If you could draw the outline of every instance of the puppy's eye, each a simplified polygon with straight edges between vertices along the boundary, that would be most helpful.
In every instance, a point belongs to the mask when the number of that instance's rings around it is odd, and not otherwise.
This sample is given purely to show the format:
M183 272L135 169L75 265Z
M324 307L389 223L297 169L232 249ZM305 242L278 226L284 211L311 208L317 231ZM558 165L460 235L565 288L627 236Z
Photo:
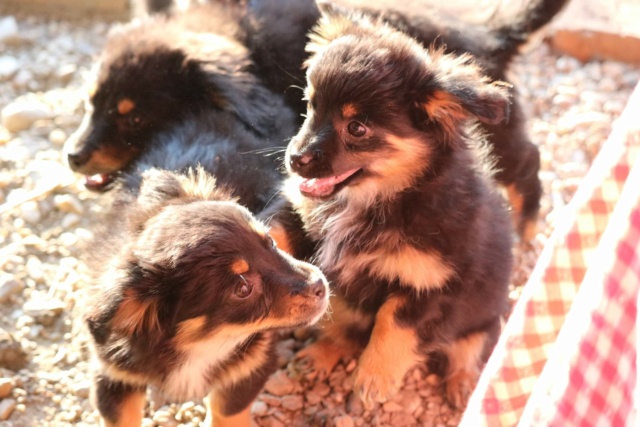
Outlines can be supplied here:
M276 246L277 246L275 241L271 236L267 236L269 241L272 248L276 248Z
M367 131L366 127L361 123L357 121L352 121L348 124L347 129L350 134L355 137L361 137L365 135Z
M253 287L250 283L247 282L245 278L241 275L239 275L241 282L236 288L235 293L238 298L244 299L246 298L252 293Z

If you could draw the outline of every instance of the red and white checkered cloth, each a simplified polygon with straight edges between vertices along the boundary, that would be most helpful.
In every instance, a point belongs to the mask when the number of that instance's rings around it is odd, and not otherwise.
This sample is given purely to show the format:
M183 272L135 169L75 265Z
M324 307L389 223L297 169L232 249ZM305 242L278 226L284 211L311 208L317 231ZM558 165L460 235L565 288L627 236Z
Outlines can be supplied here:
M628 105L574 197L546 246L514 310L470 400L460 425L465 427L550 426L635 426L637 407L634 402L637 368L637 348L636 323L640 274L640 165L632 166L640 151L640 86L634 92Z

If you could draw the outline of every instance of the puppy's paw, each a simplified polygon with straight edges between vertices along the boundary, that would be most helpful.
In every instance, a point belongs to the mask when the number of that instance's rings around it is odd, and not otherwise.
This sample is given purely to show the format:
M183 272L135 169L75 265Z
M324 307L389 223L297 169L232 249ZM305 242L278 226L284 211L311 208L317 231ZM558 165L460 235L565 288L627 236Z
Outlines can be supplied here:
M459 371L446 380L445 385L445 392L448 402L455 408L460 409L464 409L472 392L476 385L478 377L478 374L467 371Z
M313 379L325 380L342 357L342 352L330 343L324 340L320 340L304 348L297 353L289 364L288 369L295 377L312 381Z
M403 381L404 373L399 373L390 366L371 357L361 357L358 365L354 373L354 392L358 394L368 410L373 407L374 403L384 403L391 397L397 393Z

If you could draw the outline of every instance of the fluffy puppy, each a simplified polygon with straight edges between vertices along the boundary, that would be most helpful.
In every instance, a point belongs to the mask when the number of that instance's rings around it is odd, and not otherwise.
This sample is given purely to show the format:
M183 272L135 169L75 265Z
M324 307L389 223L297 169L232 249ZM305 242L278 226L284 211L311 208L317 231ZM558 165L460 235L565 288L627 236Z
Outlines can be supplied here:
M519 47L527 41L529 35L547 23L563 8L567 0L535 0L515 5L502 4L486 19L467 15L463 17L447 15L446 8L436 2L420 0L393 2L386 0L334 0L333 3L342 7L365 12L370 16L378 18L413 37L425 47L441 48L450 53L460 54L471 53L488 76L495 80L507 81L507 72L510 61L517 54ZM538 176L540 164L539 151L527 136L525 119L515 89L511 89L512 102L509 120L498 124L482 123L492 153L496 161L496 178L506 188L513 210L513 220L520 235L526 242L534 236L542 189ZM303 47L291 39L303 40L303 35L293 36L295 32L304 29L304 25L296 26L288 23L288 14L281 14L278 21L276 13L270 13L269 6L283 3L287 0L265 0L261 12L267 21L277 23L270 26L265 25L258 41L272 48L257 49L266 57L275 55L286 66L287 73L278 73L276 68L266 69L270 74L284 78L291 76L289 84L296 85L303 72L292 66L296 57L304 58ZM295 22L305 23L314 22L318 17L318 9L307 1L301 1L294 9ZM306 106L290 103L297 113L306 113ZM323 31L340 32L340 24L335 20L337 28L323 27Z
M290 175L285 190L290 204L272 218L274 228L294 222L290 215L299 214L309 241L307 248L315 247L314 259L332 283L332 320L323 324L318 341L299 352L291 367L298 373L328 374L340 358L350 357L362 350L354 376L354 388L365 402L382 401L396 392L409 368L426 361L435 353L447 355L446 394L453 405L462 406L475 380L479 366L492 350L500 331L501 316L507 309L507 292L512 263L510 221L502 198L496 193L479 155L484 140L469 120L475 119L488 124L497 124L508 118L508 94L503 84L490 82L468 56L451 56L439 50L428 51L411 38L381 22L358 15L348 16L326 12L311 39L307 89L309 106L304 125L287 147L286 162Z
M153 138L191 115L206 112L210 114L229 113L251 133L266 140L275 139L281 143L283 128L288 130L293 117L286 107L282 97L271 92L256 75L250 53L240 41L243 33L240 23L244 18L245 8L240 5L209 4L169 16L153 16L113 29L109 35L99 63L96 80L86 106L86 114L80 127L65 144L64 155L72 169L86 176L86 187L98 191L107 190L117 173L130 167L141 154L148 150Z
M169 396L179 400L207 397L208 412L206 425L242 427L250 425L249 406L275 368L275 330L312 324L324 313L328 304L328 283L318 268L296 260L277 248L264 225L236 201L236 196L247 205L257 208L264 204L262 196L249 193L262 191L260 181L268 181L271 175L255 173L261 167L258 160L242 160L238 150L251 145L251 133L231 130L222 136L223 124L206 122L204 126L194 119L171 132L140 160L137 170L129 172L122 177L106 240L97 241L108 257L98 283L100 291L86 314L98 365L93 392L93 400L107 426L140 426L147 385L153 384ZM190 165L203 165L194 171L186 166ZM216 174L217 182L203 166Z

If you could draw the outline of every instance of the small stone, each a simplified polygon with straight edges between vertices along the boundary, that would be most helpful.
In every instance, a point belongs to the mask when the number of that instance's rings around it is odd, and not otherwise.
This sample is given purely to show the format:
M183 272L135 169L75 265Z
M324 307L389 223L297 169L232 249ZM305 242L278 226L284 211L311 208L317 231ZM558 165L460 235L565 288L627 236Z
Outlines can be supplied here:
M43 300L33 300L29 301L24 304L23 309L24 313L37 319L46 316L58 316L65 310L66 304L62 301L57 299Z
M265 385L264 389L269 393L276 396L284 396L289 394L293 392L295 385L293 381L287 375L286 371L282 370L278 370L275 374L271 376Z
M399 412L403 411L403 407L397 403L392 401L387 401L389 402L385 402L383 406L383 410L386 412Z
M73 213L69 213L62 218L61 223L60 223L63 229L68 229L73 227L79 224L82 218L78 215Z
M74 395L80 398L88 398L90 393L91 385L91 381L86 380L81 382L73 385L73 391Z
M268 406L273 407L279 407L281 404L281 398L272 395L270 394L264 393L260 395L260 399L268 405Z
M170 422L174 422L175 424L175 420L173 416L167 411L159 410L154 413L153 418L152 418L155 423L162 425L166 425Z
M28 276L37 282L42 282L44 279L44 270L42 262L35 256L30 256L25 266Z
M438 386L440 382L440 378L435 374L431 374L426 377L426 383L431 386Z
M65 64L60 67L56 72L56 76L61 80L63 84L69 83L77 70L77 66L74 64Z
M407 427L416 423L416 419L406 413L401 412L391 413L390 424L395 427Z
M19 63L17 59L11 56L7 55L2 55L0 58L0 81L6 80L13 76L17 72L20 67Z
M6 420L10 417L16 406L17 402L13 399L3 399L0 403L0 420Z
M0 42L5 42L14 39L18 36L18 26L16 20L13 16L8 16L6 17L0 18Z
M422 405L422 400L418 394L414 392L403 391L400 392L395 400L398 402L403 409L403 411L409 414L413 414L416 410L416 409Z
M67 213L71 213L82 214L84 209L80 201L74 196L70 194L62 194L54 196L54 204L56 208L63 212Z
M355 393L351 393L348 398L346 405L347 411L351 414L358 416L362 415L364 412L364 407L362 402L360 398Z
M19 89L24 88L30 83L34 81L34 76L28 69L23 69L18 71L16 75L13 78L13 86Z
M331 391L331 389L327 384L323 382L320 382L315 384L312 390L317 394L322 397L324 397L328 396Z
M9 378L0 378L0 400L6 398L11 395L11 394L13 387L13 381Z
M42 216L37 202L35 201L28 201L20 205L20 215L27 223L32 224L38 224L40 221Z
M262 401L258 400L257 400L255 401L254 401L251 407L251 414L258 417L267 415L268 408L267 404Z
M299 395L289 395L282 397L281 403L282 401L282 407L291 411L297 411L303 407L303 397Z
M354 359L352 359L347 365L344 370L348 373L350 373L355 370L357 363L358 362Z
M335 427L354 427L355 425L354 421L352 417L348 415L341 415L343 416L336 417L334 421L334 423Z
M14 278L14 276L10 274L2 273L0 276L0 303L4 303L10 300L12 296L18 293L24 289L24 283Z
M310 391L306 393L305 392L304 397L306 401L309 405L315 405L321 402L323 398L313 391Z
M65 131L61 129L57 128L55 128L49 133L48 138L51 143L55 145L60 147L63 146L67 139L67 135Z
M4 107L0 113L1 122L4 127L11 132L16 132L30 128L33 123L38 120L52 117L52 111L48 106L38 101L32 100L25 100L21 101L15 101Z
M2 329L0 329L0 368L5 368L14 371L18 371L27 366L27 355L20 343L13 338L9 333Z

